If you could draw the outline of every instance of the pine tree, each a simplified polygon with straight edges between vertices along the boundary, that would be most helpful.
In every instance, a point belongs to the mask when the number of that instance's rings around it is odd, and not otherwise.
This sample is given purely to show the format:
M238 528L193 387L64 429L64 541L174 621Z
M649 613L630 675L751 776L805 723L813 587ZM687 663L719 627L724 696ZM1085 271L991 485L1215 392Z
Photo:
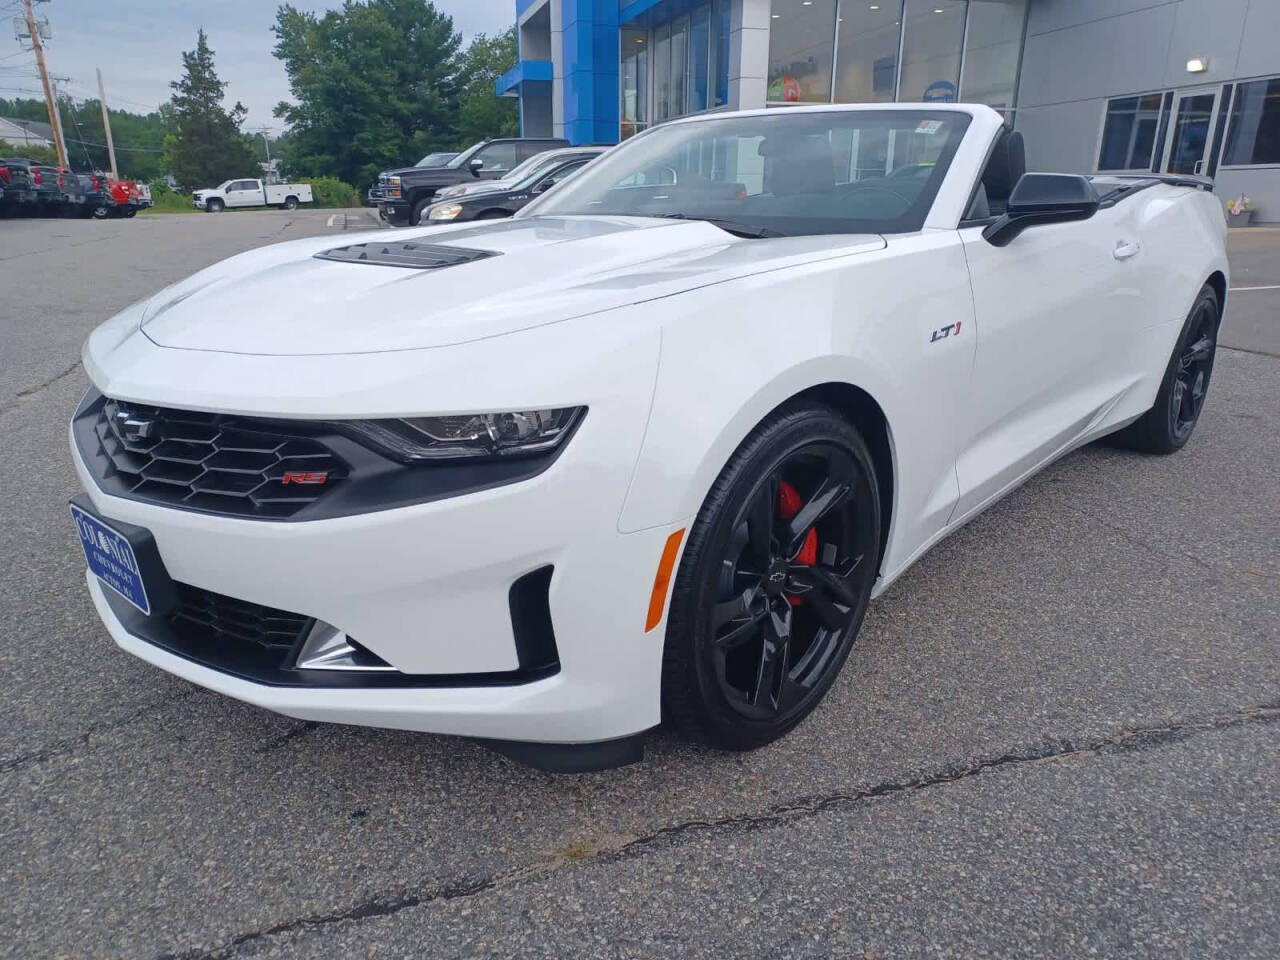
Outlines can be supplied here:
M260 171L255 154L247 144L239 129L248 110L238 101L229 112L222 106L226 85L216 75L213 56L204 31L199 29L195 50L182 53L184 77L169 84L174 92L171 101L177 132L165 139L167 165L183 189L190 190L218 184L230 178L259 176Z

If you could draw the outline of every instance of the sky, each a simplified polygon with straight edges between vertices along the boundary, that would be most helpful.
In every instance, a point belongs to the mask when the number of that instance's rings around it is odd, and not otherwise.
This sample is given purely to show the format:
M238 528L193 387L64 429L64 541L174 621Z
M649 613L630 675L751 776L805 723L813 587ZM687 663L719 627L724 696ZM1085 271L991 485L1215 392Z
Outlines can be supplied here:
M273 134L283 129L271 112L277 102L290 99L284 67L272 54L274 36L270 31L278 4L273 0L59 0L38 3L35 15L48 18L53 36L46 44L46 60L51 75L68 79L59 90L78 99L97 98L95 67L102 69L107 101L112 108L145 113L170 97L169 82L181 75L181 52L194 48L197 28L205 27L220 78L228 83L226 106L238 100L249 109L245 129L268 126ZM22 53L9 21L21 11L20 0L0 0L0 98L43 97L32 53ZM478 33L496 34L514 24L515 0L435 0L436 9L451 16L465 43ZM341 6L341 0L293 0L294 6L318 12Z

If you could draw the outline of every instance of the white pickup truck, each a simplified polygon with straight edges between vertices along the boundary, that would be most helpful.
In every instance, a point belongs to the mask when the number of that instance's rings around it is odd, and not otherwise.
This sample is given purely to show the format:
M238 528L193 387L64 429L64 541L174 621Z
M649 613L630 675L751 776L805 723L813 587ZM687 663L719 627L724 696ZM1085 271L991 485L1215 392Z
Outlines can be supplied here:
M266 184L258 179L227 180L217 187L198 190L193 193L193 201L195 208L210 212L219 212L226 208L265 206L274 206L290 210L295 209L299 204L313 201L311 184L304 183Z

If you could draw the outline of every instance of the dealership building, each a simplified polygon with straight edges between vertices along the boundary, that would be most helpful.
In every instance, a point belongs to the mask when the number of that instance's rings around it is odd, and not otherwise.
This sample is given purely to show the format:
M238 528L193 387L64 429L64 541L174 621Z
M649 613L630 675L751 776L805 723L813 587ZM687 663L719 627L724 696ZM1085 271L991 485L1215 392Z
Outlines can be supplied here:
M1255 222L1280 223L1280 0L516 0L519 62L497 82L497 94L519 97L522 132L527 136L563 136L573 144L614 143L663 120L701 112L833 102L980 102L996 108L1026 137L1028 168L1042 171L1203 173L1214 177L1223 201L1243 194L1252 201Z

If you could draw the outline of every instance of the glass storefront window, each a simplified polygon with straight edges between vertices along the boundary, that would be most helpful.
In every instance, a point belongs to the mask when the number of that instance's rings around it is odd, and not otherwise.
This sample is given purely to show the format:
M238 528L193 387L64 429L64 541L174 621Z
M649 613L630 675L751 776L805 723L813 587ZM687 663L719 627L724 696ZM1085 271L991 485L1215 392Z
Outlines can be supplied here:
M831 94L833 43L836 14L836 0L772 0L771 13L767 100L771 102L829 102Z
M902 101L955 102L957 98L961 52L963 42L966 7L964 0L905 0L903 12L904 37L902 47L902 60L898 99Z
M624 29L620 35L620 116L621 122L620 139L625 139L646 128L648 116L648 36L646 30Z
M1162 94L1154 93L1141 96L1112 99L1108 102L1097 169L1104 171L1151 170L1162 104Z
M963 74L960 86L962 99L966 102L984 103L1006 113L1011 109L1014 99L1027 3L1026 0L970 0L967 27L965 31L965 52Z
M653 41L654 57L653 61L654 75L654 121L662 121L671 116L669 91L670 87L671 53L671 24L667 23L653 30Z
M692 10L690 19L689 42L689 96L685 112L696 112L708 108L708 76L710 7L706 4Z
M711 107L722 106L728 103L728 73L731 24L730 15L730 0L714 0L711 13L711 26L710 53L712 64L711 75L714 79L713 97L709 104Z
M836 63L836 101L841 102L888 102L894 99L899 43L901 0L883 0L879 3L853 2L845 1L840 9Z
M1226 147L1222 161L1223 165L1247 165L1280 164L1280 77L1242 83L1238 86L1231 110Z
M671 79L670 84L668 117L680 116L687 112L687 87L690 21L687 16L671 23Z

